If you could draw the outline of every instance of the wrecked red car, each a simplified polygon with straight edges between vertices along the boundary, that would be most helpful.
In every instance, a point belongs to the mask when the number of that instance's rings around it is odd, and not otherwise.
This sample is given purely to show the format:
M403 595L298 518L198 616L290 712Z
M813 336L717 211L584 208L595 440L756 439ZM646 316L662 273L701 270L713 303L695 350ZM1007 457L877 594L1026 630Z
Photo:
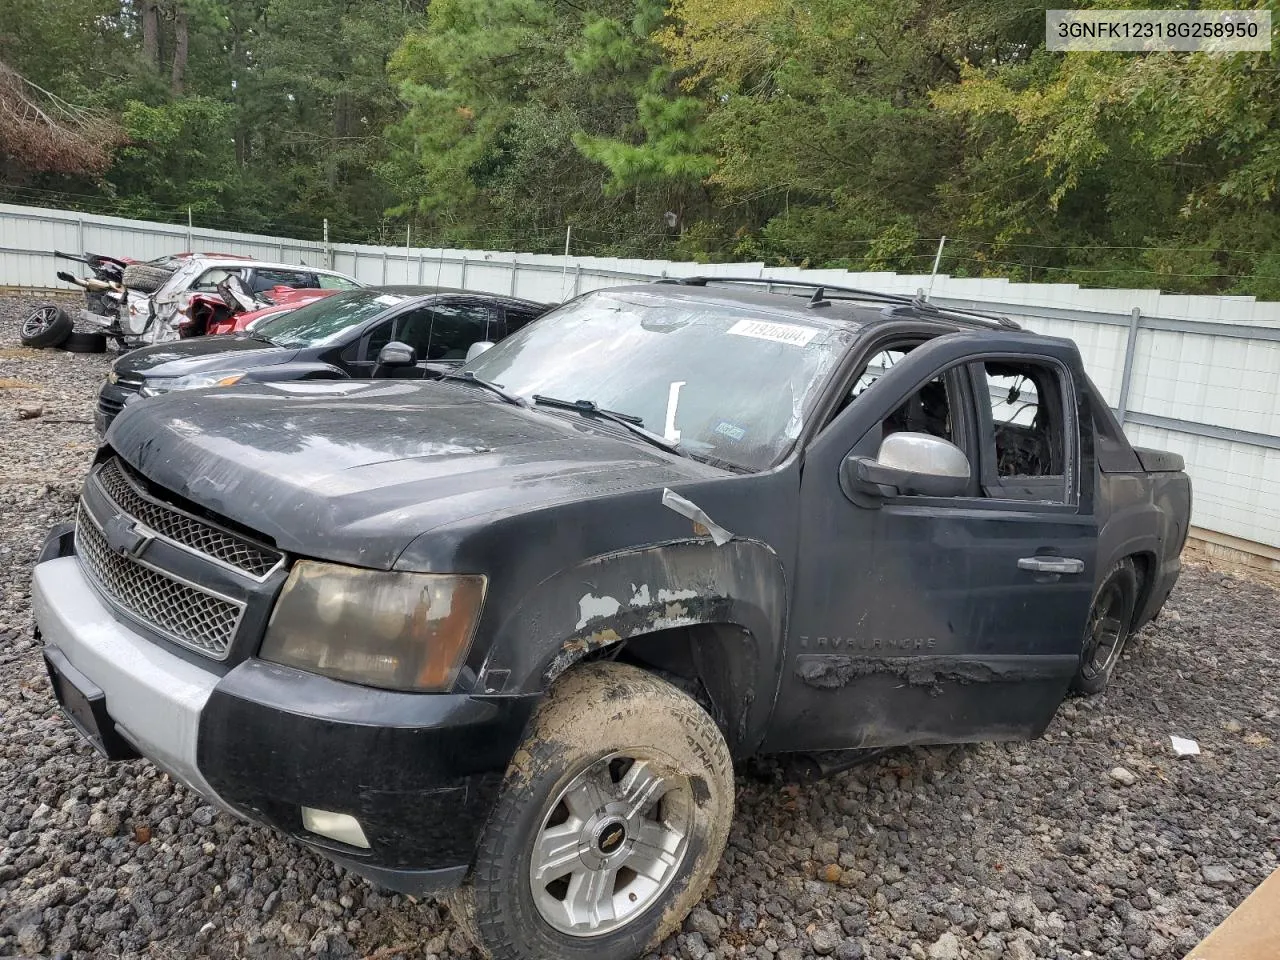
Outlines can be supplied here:
M310 303L339 292L337 289L298 289L280 286L268 291L264 296L265 304L256 309L226 315L222 312L207 324L206 333L210 335L230 334L252 329L259 321L282 316Z

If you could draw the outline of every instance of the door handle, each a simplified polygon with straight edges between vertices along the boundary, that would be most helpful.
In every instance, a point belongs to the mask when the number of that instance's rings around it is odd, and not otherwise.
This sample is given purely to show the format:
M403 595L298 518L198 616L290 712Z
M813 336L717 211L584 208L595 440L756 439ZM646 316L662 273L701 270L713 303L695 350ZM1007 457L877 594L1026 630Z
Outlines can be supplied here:
M1034 556L1018 559L1017 564L1019 569L1038 573L1055 574L1079 574L1083 572L1085 565L1083 560L1077 558L1052 556Z

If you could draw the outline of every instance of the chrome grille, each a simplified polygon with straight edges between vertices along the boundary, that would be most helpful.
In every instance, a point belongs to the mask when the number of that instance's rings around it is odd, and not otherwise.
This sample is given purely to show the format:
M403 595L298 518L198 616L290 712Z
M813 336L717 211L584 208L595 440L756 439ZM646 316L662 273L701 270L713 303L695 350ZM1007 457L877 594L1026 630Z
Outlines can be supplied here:
M76 533L77 554L85 571L101 592L127 612L175 641L213 658L226 658L243 612L243 606L173 579L132 558L116 554L83 506L79 512Z
M143 494L116 457L105 463L96 474L99 485L120 510L166 538L259 578L264 577L280 563L282 557L280 553L208 524L190 515L158 502Z

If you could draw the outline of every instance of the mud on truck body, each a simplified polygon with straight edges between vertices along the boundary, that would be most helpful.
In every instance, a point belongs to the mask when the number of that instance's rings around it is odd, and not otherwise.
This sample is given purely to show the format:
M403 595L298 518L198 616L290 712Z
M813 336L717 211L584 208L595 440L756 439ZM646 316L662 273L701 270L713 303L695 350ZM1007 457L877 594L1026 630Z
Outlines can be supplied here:
M564 304L464 365L462 376L443 381L257 384L170 394L133 403L112 425L85 485L77 523L52 530L34 574L33 601L55 692L79 730L109 757L147 756L226 811L275 828L373 881L404 892L449 891L455 916L481 949L495 958L636 957L672 932L703 892L725 844L733 807L733 761L753 755L1037 737L1068 693L1102 690L1129 635L1157 614L1177 579L1191 488L1177 456L1133 449L1085 372L1074 344L903 297L832 288L777 292L744 282L694 280L596 291Z

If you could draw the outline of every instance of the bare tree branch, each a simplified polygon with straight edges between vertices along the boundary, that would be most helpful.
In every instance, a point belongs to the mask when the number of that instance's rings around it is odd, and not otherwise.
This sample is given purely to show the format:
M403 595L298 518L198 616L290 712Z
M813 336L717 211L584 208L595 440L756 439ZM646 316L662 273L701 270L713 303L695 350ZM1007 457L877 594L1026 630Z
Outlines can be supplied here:
M124 142L123 132L110 118L99 112L75 106L31 82L0 61L0 128L6 131L0 142L0 152L35 171L74 173L101 173L110 165L113 148Z

